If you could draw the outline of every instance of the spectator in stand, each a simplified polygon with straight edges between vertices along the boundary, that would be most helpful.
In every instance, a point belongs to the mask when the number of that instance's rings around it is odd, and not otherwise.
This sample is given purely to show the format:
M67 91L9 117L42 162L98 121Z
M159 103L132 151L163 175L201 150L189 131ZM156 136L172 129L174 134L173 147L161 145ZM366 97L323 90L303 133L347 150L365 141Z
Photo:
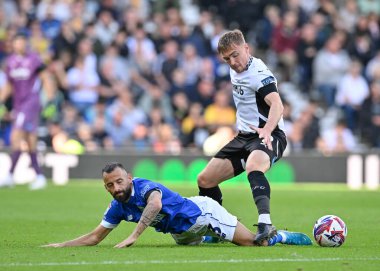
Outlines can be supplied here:
M109 150L113 148L113 143L111 138L106 130L106 119L105 115L98 115L95 119L94 123L92 125L92 131L93 139L98 147L103 148L107 150Z
M188 116L183 119L181 130L181 137L182 145L186 147L197 147L201 148L204 142L209 134L207 130L203 114L203 108L201 104L197 103L193 103L190 107Z
M350 64L350 60L348 55L345 49L342 49L342 45L340 41L336 36L331 36L327 41L323 49L318 52L314 60L313 65L313 74L314 84L321 96L323 101L327 107L332 107L335 103L335 97L337 85L341 79L348 69Z
M75 53L76 58L83 58L84 62L84 70L92 74L97 74L97 71L98 59L93 49L93 42L92 38L84 37L79 42L77 46L76 55Z
M78 111L71 103L67 102L62 106L62 119L60 123L60 124L62 128L69 136L70 137L74 137L78 128L78 124L81 120L81 118L79 115Z
M142 109L147 116L151 112L153 108L157 107L161 109L163 119L168 123L173 123L173 112L170 98L158 85L150 84L146 90L145 94L141 97L138 103L138 107Z
M159 54L155 63L154 68L155 78L161 88L165 89L169 88L170 84L172 84L172 75L175 69L179 68L182 60L178 45L178 43L174 40L168 40L164 45L163 51Z
M365 74L367 79L371 82L375 81L380 80L380 49L379 49L374 57L369 61L367 67L366 65Z
M103 54L104 54L106 46L103 45L103 44L97 35L96 31L95 24L94 22L89 22L84 28L84 34L83 32L84 37L91 41L91 47L92 51L98 60Z
M282 75L284 81L288 81L292 79L291 76L293 76L297 59L296 51L299 41L300 32L298 26L298 18L297 14L293 11L287 11L283 16L282 22L274 28L272 36L272 41L271 45L273 49L277 55L279 63L282 69Z
M89 152L93 152L99 149L100 146L98 145L96 140L93 137L92 129L90 125L84 122L82 122L78 124L77 137L79 143L84 146L85 150Z
M329 24L325 16L318 12L317 13L311 14L310 23L314 25L316 27L317 35L317 47L318 49L322 48L328 39L332 34L334 30L331 24Z
M96 24L95 25L95 32L97 37L101 42L104 47L106 47L111 44L111 43L114 39L118 31L119 27L118 23L116 22L112 16L112 14L109 10L105 9L100 11L98 20Z
M336 98L336 104L340 106L344 113L345 119L348 127L351 131L355 132L357 127L358 121L358 114L360 109L363 102L369 95L369 88L367 83L365 79L362 75L362 66L360 62L355 60L350 63L348 72L342 77L338 84Z
M365 34L360 34L362 35L354 35L354 36L351 41L348 50L349 52L351 57L356 59L362 63L362 65L366 65L373 56L374 54L374 48L373 44L372 44L369 36Z
M178 92L172 96L172 101L173 115L175 122L176 127L180 127L184 119L188 114L190 105L187 97L185 93L183 92Z
M52 45L55 54L55 58L59 57L62 51L65 51L70 53L70 55L74 55L76 53L77 47L79 41L79 37L78 33L75 33L71 27L69 22L63 22L59 33L57 37L53 40L53 47Z
M44 62L46 62L50 61L52 53L49 51L50 47L50 40L44 37L40 24L38 21L34 21L30 23L30 46L32 50L38 53Z
M113 101L119 92L129 85L130 81L130 73L128 63L125 58L121 57L119 54L119 48L114 44L110 44L107 48L104 55L100 59L100 63L99 72L101 85L100 86L100 96L106 99L108 104Z
M214 102L205 108L204 116L205 120L207 126L210 131L215 132L216 129L221 126L227 126L234 127L236 122L236 113L235 109L231 105L231 94L223 90L220 90L215 93Z
M140 23L133 33L133 35L128 37L126 42L127 42L128 49L135 62L139 63L141 65L152 65L156 58L156 53L155 49L154 44L151 39L147 37L146 33L142 25Z
M197 53L195 46L190 43L188 43L183 46L182 51L183 49L183 59L180 64L181 68L184 70L186 78L185 82L188 87L193 88L196 86L198 80L202 65L202 59Z
M360 121L361 133L363 140L367 143L372 147L376 148L380 148L380 81L375 81L371 83L370 88L371 95L366 99L361 107L366 109L360 111Z
M300 27L308 21L308 15L301 4L301 1L299 0L287 0L281 2L286 2L282 4L282 13L286 12L287 11L294 11L297 16L298 26Z
M119 147L125 145L131 137L135 128L139 124L143 123L147 123L147 118L145 113L139 107L135 107L132 95L128 90L123 90L125 91L120 92L118 98L107 108L106 113L106 131L110 136L112 140L115 147Z
M375 49L380 49L380 14L370 13L368 16L368 28L373 47L377 48Z
M309 94L313 79L313 61L318 51L317 42L317 32L316 27L312 24L308 23L304 24L301 30L300 40L297 47L298 70L299 74L299 86L304 93Z
M53 11L52 7L49 7L46 12L46 17L40 22L42 33L43 31L44 36L50 40L52 40L58 36L60 32L61 25L61 21L57 19L54 18Z
M215 91L215 87L212 81L205 79L202 78L198 83L196 90L197 91L193 91L193 93L189 94L189 98L191 102L196 102L201 104L203 108L205 108L211 104L213 103L213 98Z
M339 12L339 17L340 25L343 29L349 33L353 33L354 32L354 28L358 20L360 12L356 0L346 0L343 7L339 9L338 14Z
M62 0L57 0L53 1L39 1L39 3L37 6L37 17L40 21L44 19L49 16L49 12L51 15L54 19L56 19L60 21L67 21L71 16L70 9L70 5L68 1ZM30 2L28 1L20 1L23 2Z
M302 111L294 122L291 123L290 127L291 129L287 132L289 139L291 148L293 152L297 152L301 151L305 149L314 149L320 136L319 122L318 109L318 104L314 101L310 101L306 107Z
M322 137L318 139L317 146L319 151L326 155L350 152L354 151L356 147L356 141L354 136L351 130L347 128L347 126L344 120L339 120L335 127L333 129L329 129L322 133Z
M100 81L98 74L94 71L86 68L85 63L85 59L82 57L78 57L75 62L74 68L69 69L67 76L67 82L69 89L69 97L70 101L78 111L80 115L84 118L86 122L92 122L92 111L94 106L98 100L99 95L98 90L99 85Z
M213 82L214 85L217 85L219 82L221 78L218 78L218 77L215 71L217 69L216 67L216 63L215 65L214 60L208 57L201 59L200 69L199 67L198 81L203 80L207 80Z

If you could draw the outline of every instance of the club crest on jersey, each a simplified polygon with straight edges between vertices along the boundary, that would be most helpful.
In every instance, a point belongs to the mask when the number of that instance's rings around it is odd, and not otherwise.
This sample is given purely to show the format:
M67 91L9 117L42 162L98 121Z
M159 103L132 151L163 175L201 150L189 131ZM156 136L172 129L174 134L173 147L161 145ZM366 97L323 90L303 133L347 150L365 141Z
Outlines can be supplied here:
M262 80L261 81L264 87L265 86L275 82L275 78L272 76L270 76Z

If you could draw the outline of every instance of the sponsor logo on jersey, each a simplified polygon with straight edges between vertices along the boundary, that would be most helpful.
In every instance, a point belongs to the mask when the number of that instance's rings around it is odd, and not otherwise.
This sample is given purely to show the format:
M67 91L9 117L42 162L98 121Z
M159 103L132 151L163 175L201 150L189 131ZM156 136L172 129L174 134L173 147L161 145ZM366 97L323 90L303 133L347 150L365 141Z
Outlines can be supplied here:
M149 184L145 185L141 191L140 195L142 196L140 197L145 197L145 195L150 188Z
M261 81L264 87L265 86L275 82L275 78L272 76L270 76L262 80Z

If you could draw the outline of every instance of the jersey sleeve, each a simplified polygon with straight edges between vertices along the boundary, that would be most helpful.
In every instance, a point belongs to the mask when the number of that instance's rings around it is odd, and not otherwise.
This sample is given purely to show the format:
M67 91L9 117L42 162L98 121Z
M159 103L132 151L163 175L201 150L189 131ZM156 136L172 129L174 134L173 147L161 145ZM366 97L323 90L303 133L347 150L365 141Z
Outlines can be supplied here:
M159 191L162 195L162 191L159 186L155 183L151 182L144 184L141 190L140 191L139 196L144 199L145 203L146 202L150 195L153 191Z
M263 98L267 95L272 92L277 92L277 81L274 75L273 74L264 63L260 60L257 63L257 67L254 72L252 76L253 86L254 90L260 94Z
M121 222L122 218L118 210L118 209L117 205L112 202L107 209L104 214L101 224L103 227L111 229L116 228L119 224Z
M4 70L6 78L8 82L12 81L10 74L10 67L9 62L10 62L9 58L8 58L5 63L5 68Z

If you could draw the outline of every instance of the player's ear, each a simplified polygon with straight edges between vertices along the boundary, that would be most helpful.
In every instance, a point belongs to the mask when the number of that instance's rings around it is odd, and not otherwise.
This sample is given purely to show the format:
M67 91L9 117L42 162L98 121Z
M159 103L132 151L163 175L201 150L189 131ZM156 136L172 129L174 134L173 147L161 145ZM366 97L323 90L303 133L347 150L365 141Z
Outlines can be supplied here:
M249 53L249 48L250 50L248 43L245 43L244 45L245 51L246 49Z
M128 180L131 181L133 178L132 174L128 172L127 175Z

